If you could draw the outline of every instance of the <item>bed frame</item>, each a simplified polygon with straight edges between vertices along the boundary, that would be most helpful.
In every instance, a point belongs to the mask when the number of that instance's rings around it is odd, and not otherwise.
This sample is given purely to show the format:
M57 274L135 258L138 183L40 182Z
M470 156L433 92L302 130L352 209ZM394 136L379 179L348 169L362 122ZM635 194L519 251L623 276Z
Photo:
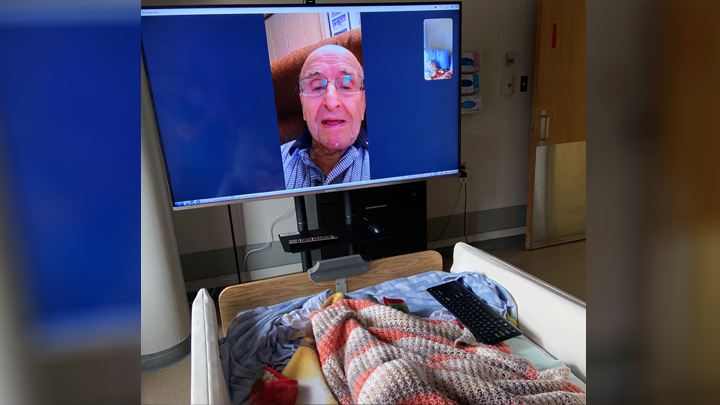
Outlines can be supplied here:
M307 273L296 274L227 287L221 292L218 302L221 316L223 336L227 333L227 328L238 314L244 311L260 307L273 305L301 297L314 295L326 290L335 291L335 284L334 280L317 283L311 280ZM435 270L443 271L442 255L435 251L425 251L416 253L381 259L372 261L368 272L362 275L347 278L347 288L349 292L376 285L387 281Z
M463 243L459 243L454 246L452 273L471 271L492 279L505 287L513 297L518 307L518 322L523 333L552 356L563 361L581 381L586 381L586 303L551 285L481 250ZM215 306L206 289L200 289L192 307L191 358L191 404L230 404L220 364L218 342L219 334ZM219 296L223 336L232 321L240 312L259 307L272 305L301 297L313 295L329 289L335 291L334 281L318 283L311 281L307 273L302 273L228 287ZM372 261L367 274L347 278L347 288L349 292L395 279L435 270L443 270L442 256L433 250Z

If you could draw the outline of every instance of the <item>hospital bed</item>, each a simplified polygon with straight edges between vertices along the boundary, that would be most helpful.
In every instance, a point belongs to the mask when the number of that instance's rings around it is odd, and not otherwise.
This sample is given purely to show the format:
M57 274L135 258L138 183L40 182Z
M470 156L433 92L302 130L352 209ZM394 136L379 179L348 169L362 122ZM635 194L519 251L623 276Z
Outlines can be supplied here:
M454 248L451 273L476 272L504 286L517 304L519 329L537 346L537 351L561 361L570 368L574 376L586 382L586 303L547 283L509 264L465 243L457 243ZM239 313L258 307L266 307L300 297L313 295L328 289L335 291L335 281L316 283L311 281L306 273L297 274L228 287L219 296L219 305L222 324L219 328L214 303L204 289L198 293L192 308L191 391L191 403L196 404L230 404L228 389L225 383L219 357L218 340ZM442 269L442 257L435 250L416 253L372 261L369 271L365 274L347 279L347 290L351 292L390 280Z

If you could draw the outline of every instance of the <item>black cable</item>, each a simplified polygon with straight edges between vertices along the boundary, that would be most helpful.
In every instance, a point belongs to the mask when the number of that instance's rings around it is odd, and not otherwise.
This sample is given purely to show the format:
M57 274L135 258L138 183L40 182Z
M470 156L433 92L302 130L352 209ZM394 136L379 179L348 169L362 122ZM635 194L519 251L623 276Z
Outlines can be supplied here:
M236 240L235 239L233 221L231 210L231 206L228 204L228 212L232 238L234 258L235 258L236 270L238 277L238 284L242 284L241 275L238 257L237 252Z
M449 224L456 207L460 197L460 195L462 191L463 184L461 182L461 184L455 204L446 224L444 228L438 238L433 244L430 249L432 249L435 245L440 239L443 235Z
M467 182L465 182L464 185L465 191L464 204L463 225L463 234L465 238L467 244L469 244L468 239L466 233L466 227L467 221L466 223L467 207Z

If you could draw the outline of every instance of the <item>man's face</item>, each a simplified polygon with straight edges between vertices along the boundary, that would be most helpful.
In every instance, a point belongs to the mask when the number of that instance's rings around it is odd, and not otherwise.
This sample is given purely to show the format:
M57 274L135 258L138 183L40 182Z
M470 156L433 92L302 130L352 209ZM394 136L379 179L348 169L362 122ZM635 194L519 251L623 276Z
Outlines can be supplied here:
M365 111L365 94L363 90L359 93L346 95L340 94L332 81L339 77L350 74L363 77L362 68L353 54L344 48L333 46L326 46L316 50L308 56L301 72L301 78L320 77L324 78L329 82L324 94L316 97L301 94L301 101L303 109L303 117L313 138L313 144L334 151L343 151L353 144L358 136Z

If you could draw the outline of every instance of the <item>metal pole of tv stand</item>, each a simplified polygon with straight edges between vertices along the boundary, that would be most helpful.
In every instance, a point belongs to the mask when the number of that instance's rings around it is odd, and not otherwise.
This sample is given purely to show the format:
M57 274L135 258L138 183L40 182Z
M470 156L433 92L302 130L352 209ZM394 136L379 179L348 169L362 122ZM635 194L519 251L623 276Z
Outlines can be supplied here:
M294 202L297 222L297 226L298 232L303 232L308 230L307 216L306 212L306 208L304 196L294 196ZM311 255L310 251L300 252L301 256L301 261L303 269L303 272L307 272L310 267L312 267Z
M303 232L308 230L307 216L304 196L295 196L294 201L297 223L298 232ZM345 216L345 221L346 225L353 225L354 216L350 191L343 191L343 195ZM310 251L300 252L303 272L307 272L312 265L311 255ZM356 254L357 248L356 243L348 244L348 254L352 255Z
M346 225L352 225L353 223L354 216L350 191L346 190L343 193L344 206L345 216L345 221ZM348 254L352 255L356 254L357 247L355 243L348 244Z

